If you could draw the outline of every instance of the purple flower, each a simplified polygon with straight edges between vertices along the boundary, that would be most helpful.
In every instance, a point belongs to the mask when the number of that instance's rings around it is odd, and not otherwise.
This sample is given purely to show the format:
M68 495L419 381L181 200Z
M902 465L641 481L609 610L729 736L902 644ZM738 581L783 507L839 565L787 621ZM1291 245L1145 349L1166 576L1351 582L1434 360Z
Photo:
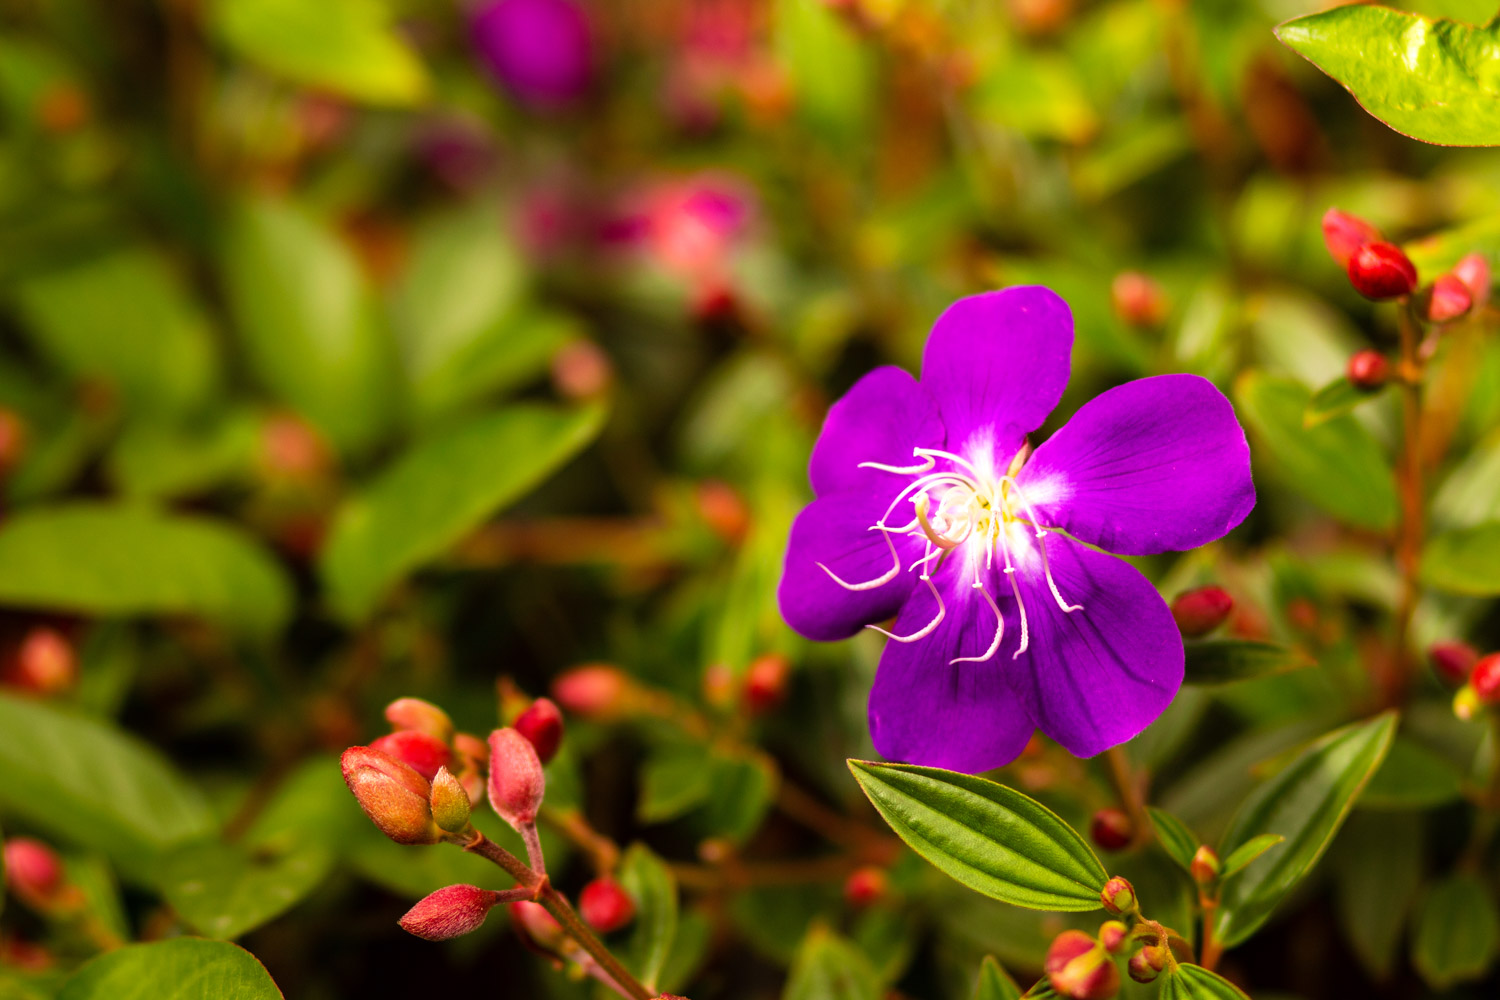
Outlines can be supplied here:
M540 108L567 105L582 96L591 82L593 67L593 42L591 26L584 8L574 0L499 0L483 5L472 18L472 31L475 47L494 76L521 101Z
M779 594L782 615L795 630L812 640L841 640L868 626L888 635L868 707L875 748L887 758L977 772L1010 762L1037 727L1079 757L1092 756L1141 732L1171 702L1183 678L1183 643L1165 602L1136 568L1091 546L1130 556L1186 549L1220 538L1243 520L1255 503L1246 438L1227 399L1205 378L1183 374L1145 378L1111 389L1082 407L1064 427L1034 451L1026 438L1059 402L1068 378L1073 335L1071 311L1053 291L1033 285L958 300L938 319L926 344L920 381L895 366L871 371L831 408L809 463L815 498L793 523ZM896 616L890 632L872 624Z

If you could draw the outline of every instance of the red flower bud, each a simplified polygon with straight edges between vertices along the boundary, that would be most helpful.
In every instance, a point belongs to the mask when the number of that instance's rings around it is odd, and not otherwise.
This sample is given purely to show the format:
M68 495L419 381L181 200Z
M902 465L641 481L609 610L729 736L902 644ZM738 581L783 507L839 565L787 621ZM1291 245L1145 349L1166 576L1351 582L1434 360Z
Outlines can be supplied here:
M344 780L366 814L384 834L397 843L412 845L438 843L442 832L433 820L429 803L430 787L428 781L408 765L370 747L351 747L344 752L341 761Z
M777 706L785 698L790 672L790 664L785 656L778 654L767 654L754 660L747 671L744 692L744 697L747 708L752 714L762 714Z
M857 869L849 876L844 885L844 898L849 905L856 908L862 908L870 906L885 898L889 892L889 876L883 868L866 866Z
M1109 851L1120 851L1131 843L1134 834L1130 818L1122 811L1115 808L1106 808L1097 811L1092 818L1090 829L1092 839L1100 847Z
M489 911L499 901L500 893L471 885L459 884L439 889L418 902L399 921L400 926L409 933L429 941L444 941L470 933L483 925Z
M1473 307L1477 309L1483 306L1488 300L1491 287L1491 271L1488 261L1484 255L1476 252L1467 255L1456 264L1451 273L1464 283L1470 294Z
M575 668L566 672L553 681L552 692L555 699L566 711L587 718L609 719L618 717L622 712L630 681L623 671L616 667L604 664L593 664Z
M1440 641L1429 647L1428 656L1434 671L1443 679L1453 684L1461 685L1467 682L1470 674L1479 657L1478 651L1463 641Z
M535 947L545 951L557 951L566 940L566 935L562 927L542 905L533 902L522 901L509 904L513 926Z
M1146 328L1158 326L1166 319L1169 307L1165 294L1159 284L1142 272L1126 271L1116 275L1111 286L1111 295L1114 311L1121 320L1132 326Z
M1476 662L1471 672L1469 681L1479 701L1487 706L1500 702L1500 652L1485 656Z
M18 464L25 451L27 434L25 423L19 415L7 408L0 407L0 475L4 475Z
M425 732L414 730L400 730L372 741L370 747L407 764L429 781L435 777L439 769L452 764L452 754L448 745Z
M42 694L51 694L70 688L77 678L76 658L72 644L62 633L53 628L42 626L30 630L22 641L17 651L14 666L9 678L17 687Z
M1134 913L1138 907L1133 887L1129 881L1117 876L1109 879L1101 892L1101 901L1105 910L1111 914L1116 916Z
M1370 242L1359 248L1350 260L1348 266L1349 278L1356 291L1368 299L1380 301L1409 295L1417 286L1418 278L1416 268L1400 248L1388 242Z
M1132 957L1127 964L1127 972L1133 980L1140 983L1149 983L1155 980L1168 963L1168 949L1160 944L1145 946Z
M385 716L395 730L413 730L424 733L445 744L453 740L454 726L447 713L437 706L419 698L403 697L392 702L385 708Z
M706 480L698 486L696 499L698 511L703 520L713 532L726 541L736 544L743 539L749 525L750 513L745 502L731 486L719 480Z
M1192 638L1204 636L1215 629L1227 619L1235 604L1227 592L1216 586L1207 586L1180 594L1171 604L1171 613L1183 635Z
M1454 274L1444 274L1435 280L1427 297L1426 316L1430 321L1437 323L1446 322L1460 317L1469 312L1473 302L1473 295L1465 282Z
M444 831L457 834L468 825L472 804L467 790L460 780L443 767L439 770L432 783L430 795L430 803L434 820Z
M705 668L702 682L703 696L708 704L718 709L725 709L733 703L738 689L738 683L734 673L728 665L723 663L713 663Z
M261 428L261 462L267 473L274 478L296 480L314 479L326 471L331 463L329 449L315 430L297 416L283 414L269 417Z
M513 827L517 828L534 822L545 791L545 775L535 749L529 741L513 728L496 729L490 736L490 769L488 785L489 800L496 813Z
M1366 244L1380 239L1380 233L1373 225L1355 216L1330 207L1323 217L1322 228L1326 246L1333 258L1341 267L1348 268L1350 261L1358 250Z
M1128 928L1122 922L1111 920L1101 924L1098 936L1100 942L1109 953L1115 954L1125 945L1128 934Z
M633 900L613 877L606 875L587 883L579 895L578 910L585 922L601 933L608 934L627 926L634 919L635 907Z
M5 883L16 896L35 908L44 909L58 899L64 887L64 872L61 860L49 846L35 839L20 837L5 841L3 852Z
M538 698L515 719L514 728L531 742L544 766L555 756L563 737L564 725L562 714L555 703L547 698Z
M1201 845L1197 850L1191 860L1190 873L1195 882L1202 886L1209 886L1218 879L1221 869L1221 863L1219 857L1215 851L1207 845Z
M1346 373L1348 379L1354 387L1363 391L1374 391L1384 386L1389 379L1390 365L1384 355L1374 349L1362 349L1351 356L1347 364Z
M553 357L551 368L552 380L559 394L568 400L586 400L599 396L607 390L613 380L613 367L607 354L593 342L580 339L563 346Z
M1118 970L1105 948L1098 941L1080 930L1066 930L1055 939L1046 956L1044 968L1053 989L1062 996L1078 1000L1103 1000L1114 995L1119 989L1120 979Z

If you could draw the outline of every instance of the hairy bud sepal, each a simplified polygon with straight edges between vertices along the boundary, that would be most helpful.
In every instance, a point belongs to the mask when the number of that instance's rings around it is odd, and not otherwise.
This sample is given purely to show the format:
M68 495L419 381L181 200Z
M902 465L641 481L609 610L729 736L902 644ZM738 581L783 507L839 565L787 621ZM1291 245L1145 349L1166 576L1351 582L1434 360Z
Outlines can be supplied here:
M535 748L527 738L513 728L496 729L489 737L490 769L488 788L490 803L498 815L515 829L534 824L545 790L545 775Z
M437 890L413 906L399 921L400 926L409 933L429 941L444 941L473 932L483 924L489 911L501 898L501 893L465 884L458 884Z
M472 807L468 793L461 782L445 767L439 770L432 783L430 797L430 803L433 817L438 826L448 833L458 833L468 826Z
M344 780L366 814L385 835L397 843L408 845L433 844L442 840L442 831L433 819L429 799L431 791L429 782L408 765L369 747L350 747L342 756L341 763Z

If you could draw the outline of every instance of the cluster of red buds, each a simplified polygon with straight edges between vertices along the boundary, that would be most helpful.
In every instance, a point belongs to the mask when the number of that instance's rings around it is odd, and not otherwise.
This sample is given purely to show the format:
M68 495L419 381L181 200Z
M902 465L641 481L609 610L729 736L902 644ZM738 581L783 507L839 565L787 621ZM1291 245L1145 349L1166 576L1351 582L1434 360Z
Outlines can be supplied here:
M1179 594L1170 605L1172 615L1181 633L1188 638L1200 638L1212 632L1227 620L1234 608L1233 598L1222 588L1215 586L1206 586Z
M756 658L741 677L726 664L713 664L705 672L703 680L704 697L708 703L722 710L738 706L746 715L757 716L767 714L780 705L786 697L791 675L791 663L783 654L771 653Z
M1434 644L1429 650L1429 658L1435 671L1447 681L1461 685L1453 700L1453 711L1461 720L1470 720L1481 712L1500 705L1500 652L1482 656L1472 647L1463 642L1449 641Z
M1110 879L1101 894L1104 907L1115 919L1105 921L1094 936L1077 929L1065 931L1055 938L1046 956L1044 968L1048 984L1057 995L1075 1000L1105 1000L1119 992L1122 982L1118 961L1124 958L1127 974L1138 983L1150 983L1174 962L1173 943L1184 948L1186 943L1174 938L1160 923L1143 918L1133 888L1127 880L1116 877Z

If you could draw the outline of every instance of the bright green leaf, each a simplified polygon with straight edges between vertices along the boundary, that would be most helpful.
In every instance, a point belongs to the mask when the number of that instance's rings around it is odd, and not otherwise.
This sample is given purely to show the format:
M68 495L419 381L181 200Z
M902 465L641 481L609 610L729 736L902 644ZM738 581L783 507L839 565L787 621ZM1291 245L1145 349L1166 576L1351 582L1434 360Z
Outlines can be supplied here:
M212 828L213 819L200 795L160 754L131 735L107 723L60 709L44 702L0 695L0 799L6 809L73 843L102 852L136 874L149 860L174 844L204 835Z
M189 938L130 945L100 955L80 968L64 985L56 1000L280 1000L284 997L260 962L248 952L232 943Z
M1331 419L1352 412L1357 406L1378 396L1380 392L1364 390L1356 387L1346 377L1340 377L1317 391L1310 399L1303 416L1303 427L1312 428Z
M621 862L618 876L622 886L635 903L635 921L627 946L631 971L649 987L657 984L673 947L678 928L679 906L676 882L663 861L642 844L636 843L626 850Z
M1260 835L1242 844L1222 860L1221 878L1227 878L1238 873L1270 849L1284 842L1285 838L1278 834L1269 833Z
M604 410L596 406L573 411L526 403L481 416L448 429L408 450L360 493L346 501L335 517L318 564L335 610L346 619L357 620L368 614L391 585L429 560L441 554L494 513L523 496L586 445L600 429Z
M1275 644L1252 640L1230 639L1208 639L1185 641L1185 684L1214 685L1275 675L1311 666L1313 662L1297 651Z
M1416 922L1413 956L1414 964L1425 980L1435 989L1443 990L1457 983L1482 977L1492 964L1500 947L1500 920L1492 890L1472 873L1456 873L1435 884L1428 894Z
M1287 842L1271 855L1268 863L1251 866L1224 883L1217 929L1219 938L1230 948L1248 938L1270 915L1275 906L1319 860L1364 787L1383 760L1394 735L1396 716L1390 713L1339 729L1316 741L1273 778L1256 789L1240 808L1224 837L1221 854L1227 856L1262 834L1273 833L1285 837Z
M1185 872L1191 869L1191 861L1202 843L1183 822L1167 811L1154 807L1146 807L1159 841L1166 852Z
M1500 48L1500 17L1483 27L1427 18L1381 6L1359 4L1340 7L1288 21L1275 29L1279 39L1348 89L1362 107L1396 131L1424 142L1446 145L1473 146L1500 145L1500 80L1495 72L1496 53Z
M1182 964L1176 966L1164 976L1159 996L1163 1000L1250 1000L1245 994L1231 983L1215 973L1196 965Z
M1310 392L1293 380L1248 371L1236 382L1235 395L1241 415L1250 424L1283 481L1334 516L1353 525L1383 530L1395 522L1396 500L1390 470L1382 450L1366 429L1348 415L1329 419L1312 428L1303 427L1303 416L1310 402Z
M1500 596L1500 521L1489 521L1470 528L1459 529L1438 535L1429 540L1422 553L1420 571L1423 582L1434 588L1475 596Z
M1020 1000L1022 994L1017 984L993 956L986 956L982 962L974 1000Z
M881 990L879 981L867 958L857 947L820 925L815 925L809 932L797 953L781 1000L880 1000Z
M1109 876L1083 838L1047 808L1017 791L976 776L910 765L849 761L854 776L887 823L914 850L952 878L982 894L1027 908L1066 911L1088 911L1101 908L1099 894Z
M248 479L257 453L259 423L248 412L234 412L187 427L164 421L136 421L124 431L109 454L107 466L110 479L126 497L164 499L202 493L231 481Z
M1359 801L1360 808L1377 809L1427 809L1461 798L1463 790L1461 773L1445 757L1404 736L1397 735L1384 762L1366 787Z
M164 897L189 924L209 937L233 939L272 920L306 896L322 881L332 866L333 856L327 849L306 844L285 852L250 849L212 839L176 847L163 858L154 880Z
M290 613L291 587L282 570L260 546L231 526L200 517L173 515L145 508L76 501L66 505L28 510L0 526L0 604L80 613L93 616L180 615L200 616L257 633L277 632Z
M425 68L393 23L393 16L384 0L320 0L312 4L299 0L216 0L212 7L214 27L221 38L241 56L296 83L373 104L410 105L422 100L429 88Z

